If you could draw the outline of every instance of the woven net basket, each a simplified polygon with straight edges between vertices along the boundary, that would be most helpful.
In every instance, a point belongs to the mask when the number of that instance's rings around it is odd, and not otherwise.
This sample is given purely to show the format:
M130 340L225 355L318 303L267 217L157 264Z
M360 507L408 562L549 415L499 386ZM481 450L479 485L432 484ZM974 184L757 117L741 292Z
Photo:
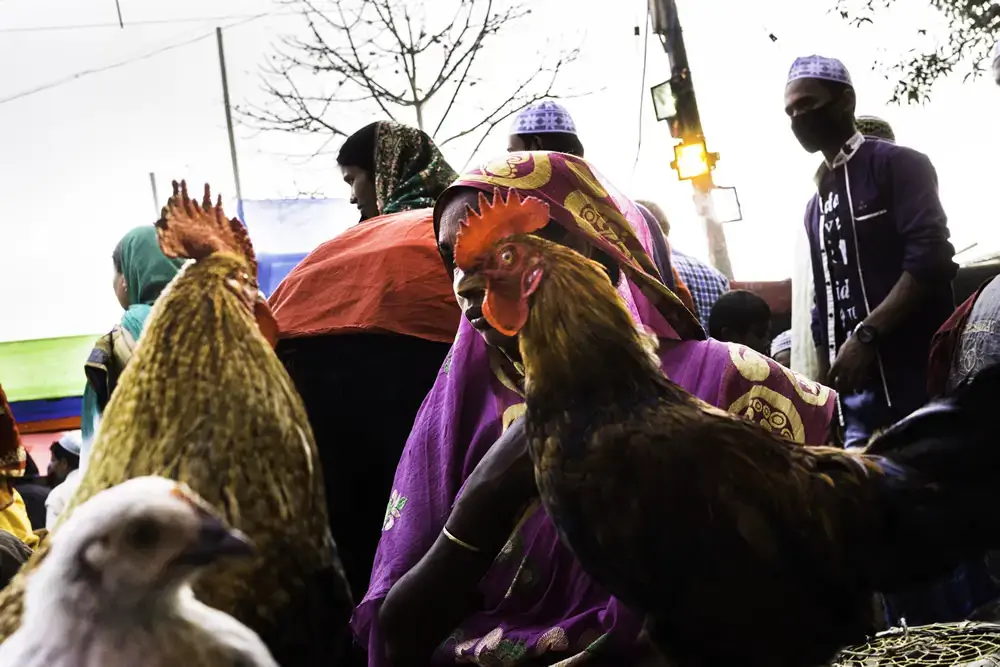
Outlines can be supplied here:
M894 628L878 634L865 644L844 649L832 663L832 667L920 667L928 666L971 667L1000 667L1000 624L980 623L966 621L958 623L935 624L923 626Z

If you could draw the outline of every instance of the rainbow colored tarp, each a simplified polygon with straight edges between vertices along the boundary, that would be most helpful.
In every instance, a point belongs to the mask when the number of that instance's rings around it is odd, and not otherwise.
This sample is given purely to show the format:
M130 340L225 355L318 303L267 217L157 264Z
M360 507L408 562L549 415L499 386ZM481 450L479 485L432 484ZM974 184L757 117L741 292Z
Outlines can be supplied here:
M82 367L100 333L78 336L0 343L0 376L14 416L23 432L75 428L78 423L85 380Z

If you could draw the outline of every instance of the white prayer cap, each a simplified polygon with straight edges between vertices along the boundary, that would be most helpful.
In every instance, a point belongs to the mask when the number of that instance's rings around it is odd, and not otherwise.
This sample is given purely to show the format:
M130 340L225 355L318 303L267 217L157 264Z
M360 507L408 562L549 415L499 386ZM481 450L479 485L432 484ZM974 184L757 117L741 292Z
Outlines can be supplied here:
M788 83L800 79L819 79L839 83L853 87L852 79L847 69L841 61L833 58L828 58L816 55L797 58L791 66L788 77Z
M65 433L59 440L58 443L61 447L75 456L79 456L81 452L82 440L82 435L80 430L76 430Z
M772 340L771 349L771 355L773 356L783 351L790 351L792 346L792 334L791 330L787 330L780 333Z

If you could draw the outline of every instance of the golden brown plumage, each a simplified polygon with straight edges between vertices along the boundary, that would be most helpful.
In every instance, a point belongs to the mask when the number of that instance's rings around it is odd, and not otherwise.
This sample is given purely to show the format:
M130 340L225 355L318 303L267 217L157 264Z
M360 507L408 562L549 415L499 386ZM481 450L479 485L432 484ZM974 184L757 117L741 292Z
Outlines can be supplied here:
M955 401L918 413L882 436L866 456L826 447L808 448L786 441L753 424L707 406L664 377L645 334L639 332L601 266L566 248L533 236L517 234L483 243L479 233L462 269L486 276L488 300L506 329L518 332L526 379L526 427L540 495L560 534L592 576L628 605L647 614L650 633L675 667L729 664L792 667L822 664L845 644L861 641L873 627L871 596L875 590L891 591L948 572L962 558L999 542L991 511L975 508L976 501L996 503L995 485L981 469L996 469L1000 456L985 425L985 407L1000 388L1000 372L995 372Z
M211 248L198 262L186 266L157 302L140 343L109 403L83 479L62 519L70 517L73 508L101 490L140 475L160 475L185 482L253 540L258 554L248 563L229 563L208 572L196 585L197 596L207 604L227 612L259 633L282 665L331 664L343 646L352 604L328 528L322 474L305 410L291 382L251 314L257 291L252 267L238 247L228 244ZM17 628L24 577L30 573L34 560L0 597L0 642ZM174 238L164 249L193 251L193 245ZM205 229L192 221L179 221L175 231ZM173 221L185 201L175 193Z

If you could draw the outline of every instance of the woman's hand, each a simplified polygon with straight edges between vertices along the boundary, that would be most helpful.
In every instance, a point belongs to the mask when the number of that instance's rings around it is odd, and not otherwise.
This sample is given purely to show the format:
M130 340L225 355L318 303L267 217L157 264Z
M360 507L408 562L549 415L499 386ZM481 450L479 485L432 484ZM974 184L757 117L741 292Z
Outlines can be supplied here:
M523 510L537 494L532 463L528 454L524 420L523 416L513 422L507 430L490 449L469 477L456 502L446 525L450 534L492 558L502 549Z
M428 664L433 651L461 621L482 607L483 602L477 586L508 539L522 509L537 493L522 418L514 422L482 459L468 479L455 504L445 527L425 556L394 585L387 595L379 614L389 663L394 667L422 667ZM433 600L434 613L428 613L428 600Z

